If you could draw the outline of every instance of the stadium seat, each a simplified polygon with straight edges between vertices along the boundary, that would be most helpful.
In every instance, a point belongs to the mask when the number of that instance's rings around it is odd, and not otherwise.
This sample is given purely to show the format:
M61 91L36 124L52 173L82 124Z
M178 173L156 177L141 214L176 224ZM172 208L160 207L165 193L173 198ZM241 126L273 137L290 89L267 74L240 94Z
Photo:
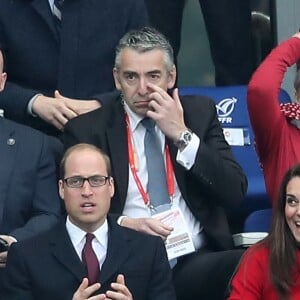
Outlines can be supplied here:
M272 210L273 209L264 209L262 210L258 210L251 213L246 219L244 224L244 228L243 232L269 232L271 226Z
M226 139L231 146L235 157L243 169L248 179L248 190L245 199L239 208L228 212L229 216L240 218L242 221L251 213L255 211L270 208L271 203L267 195L262 170L255 150L254 141L254 137L249 118L247 108L246 98L247 92L247 86L241 86L217 87L191 87L179 88L180 95L207 95L215 101L218 117L221 124L224 130L224 134ZM281 90L280 98L282 102L289 102L291 97L283 90Z

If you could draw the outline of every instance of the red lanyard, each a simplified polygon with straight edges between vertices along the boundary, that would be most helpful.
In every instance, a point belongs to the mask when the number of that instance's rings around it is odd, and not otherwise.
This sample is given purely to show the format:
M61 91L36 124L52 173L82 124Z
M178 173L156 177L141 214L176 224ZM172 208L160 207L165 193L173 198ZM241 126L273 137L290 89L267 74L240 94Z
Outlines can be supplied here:
M126 122L127 133L128 153L129 165L135 181L139 191L142 197L145 204L145 205L149 205L150 203L149 197L144 188L138 176L136 166L136 155L134 151L133 140L133 138L130 127L130 123L129 118L127 114L125 114ZM165 142L165 146L166 168L167 184L168 194L171 199L174 194L174 180L173 173L174 173L168 145Z

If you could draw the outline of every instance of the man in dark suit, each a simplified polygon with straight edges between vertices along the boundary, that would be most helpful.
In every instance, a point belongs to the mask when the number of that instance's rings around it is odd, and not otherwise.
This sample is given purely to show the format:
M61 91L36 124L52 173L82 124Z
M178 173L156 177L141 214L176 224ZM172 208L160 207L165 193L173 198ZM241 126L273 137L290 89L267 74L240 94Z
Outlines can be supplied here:
M109 158L97 147L87 144L78 144L69 149L64 155L61 164L61 178L59 182L59 189L60 195L64 202L68 215L67 220L60 223L49 231L29 240L12 245L8 255L6 287L3 294L4 299L15 299L26 300L41 299L45 300L88 299L95 293L99 295L95 299L175 300L175 295L172 283L171 272L163 242L160 238L150 236L119 226L113 217L107 217L110 205L110 200L114 193L114 182L111 176L111 170ZM85 254L88 234L94 236L91 243L92 253ZM96 276L91 276L91 268L96 265ZM88 264L92 254L96 260L93 265Z
M6 47L7 61L7 69L9 76L6 90L0 95L0 107L4 109L7 118L26 124L50 134L57 135L67 121L73 117L99 107L100 103L99 94L114 89L112 70L114 62L114 49L121 36L131 29L147 24L147 13L145 8L144 1L136 0L101 0L80 0L74 1L64 0L61 9L61 20L59 21L53 12L58 12L54 0L36 0L32 1L18 0L14 1L2 0L0 4L0 42Z
M162 152L166 159L167 186L171 205L182 212L196 251L179 259L173 270L175 287L178 299L222 299L224 291L241 253L233 249L233 242L223 207L232 207L242 200L246 192L247 182L242 170L233 157L229 146L225 140L216 113L213 101L205 97L179 97L177 88L170 94L166 91L174 86L176 75L171 46L161 34L150 28L144 28L138 31L130 32L120 40L116 53L114 73L116 88L122 92L109 105L71 120L65 127L64 138L66 148L79 142L88 142L102 147L110 155L116 188L116 192L110 211L124 215L118 221L122 226L129 227L153 235L159 235L165 240L172 231L172 227L152 217L151 200L147 194L148 170L143 142L146 130L140 122L146 117L155 121L155 128Z
M61 214L61 202L58 195L55 156L52 150L57 149L56 155L61 154L63 149L62 144L43 134L29 127L24 126L0 117L0 155L1 159L0 168L0 237L4 239L9 245L14 242L23 240L49 228L57 222L58 218ZM3 57L0 49L0 92L4 89L6 74L3 70ZM7 251L0 253L0 268L5 266Z
M218 86L230 85L247 84L254 69L253 43L251 37L251 15L250 0L199 0L199 4L201 8L210 46L211 54L215 69L215 84ZM181 29L183 13L186 0L145 0L151 25L161 31L169 40L174 50L174 55L176 59L180 49L181 39ZM199 35L199 28L192 28L192 35ZM201 12L199 8L199 17ZM166 14L168 17L166 21Z

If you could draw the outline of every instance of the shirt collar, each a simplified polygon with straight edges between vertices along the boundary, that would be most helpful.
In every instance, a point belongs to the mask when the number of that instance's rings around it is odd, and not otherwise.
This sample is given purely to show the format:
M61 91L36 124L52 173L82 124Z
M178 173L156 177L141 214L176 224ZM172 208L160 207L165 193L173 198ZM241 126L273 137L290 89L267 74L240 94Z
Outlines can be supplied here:
M125 111L127 114L129 118L130 122L130 127L132 132L134 132L142 119L144 118L135 113L129 108L128 104L124 101L124 107Z
M48 0L51 10L52 12L53 10L54 0Z
M67 216L66 223L66 228L72 241L75 246L79 245L85 237L86 233L86 232L71 222L69 216ZM105 221L96 231L92 232L99 243L106 248L107 248L108 238L108 225L107 218Z

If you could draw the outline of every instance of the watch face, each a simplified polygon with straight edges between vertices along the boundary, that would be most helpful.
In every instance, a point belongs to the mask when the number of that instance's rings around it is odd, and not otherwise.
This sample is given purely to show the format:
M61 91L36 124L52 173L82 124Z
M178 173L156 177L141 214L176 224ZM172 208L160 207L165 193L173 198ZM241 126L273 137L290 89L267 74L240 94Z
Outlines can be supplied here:
M188 131L184 133L183 138L185 142L189 142L191 140L192 136L190 132Z

